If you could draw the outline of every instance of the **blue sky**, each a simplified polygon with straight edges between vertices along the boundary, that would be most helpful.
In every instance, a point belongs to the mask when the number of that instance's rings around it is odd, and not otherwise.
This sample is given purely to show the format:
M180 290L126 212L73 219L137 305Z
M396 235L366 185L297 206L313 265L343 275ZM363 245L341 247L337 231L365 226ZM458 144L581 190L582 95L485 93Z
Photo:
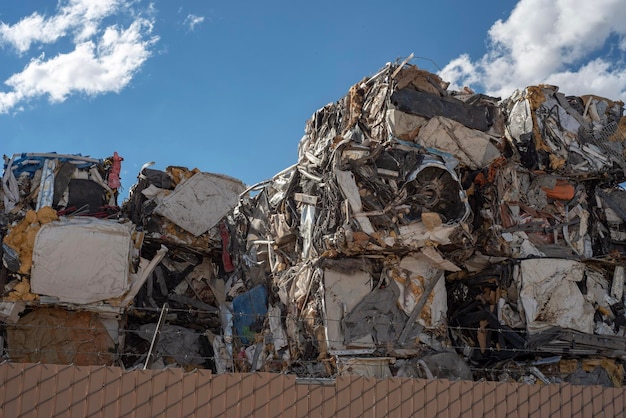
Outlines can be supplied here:
M302 3L290 1L254 1L158 0L35 0L2 2L0 12L0 151L7 155L23 152L77 153L105 159L116 151L125 159L122 166L123 198L145 162L154 161L160 170L172 164L230 175L250 184L264 180L297 161L297 147L307 119L317 109L344 96L350 86L388 63L415 53L414 65L438 73L456 89L468 84L477 91L507 97L514 89L545 82L558 85L565 94L593 93L614 99L626 99L626 4L621 0L519 0L503 0L415 2L326 1Z

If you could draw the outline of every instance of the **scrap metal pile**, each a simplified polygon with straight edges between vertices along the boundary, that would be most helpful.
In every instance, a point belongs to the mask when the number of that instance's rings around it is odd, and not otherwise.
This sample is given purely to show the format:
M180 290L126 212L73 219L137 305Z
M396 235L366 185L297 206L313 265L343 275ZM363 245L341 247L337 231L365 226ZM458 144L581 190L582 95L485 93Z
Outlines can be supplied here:
M249 188L229 177L173 166L162 172L145 166L121 211L105 200L92 205L84 217L77 216L72 190L63 187L83 166L72 171L58 157L50 169L46 162L23 174L8 161L3 179L3 228L5 355L13 361L34 361L33 340L24 330L52 326L46 318L65 316L68 307L90 325L83 326L107 341L88 349L77 344L87 338L66 337L76 343L72 352L90 362L116 363L128 367L205 367L217 372L262 370L325 378L345 374L537 382L561 382L622 386L626 350L624 294L626 237L626 192L619 185L626 181L626 125L622 102L594 96L567 96L548 85L528 87L503 100L465 90L453 91L436 75L405 63L389 65L353 86L345 97L318 110L307 122L298 150L298 162L269 180ZM96 163L91 169L110 181L112 164ZM31 235L31 245L20 245L20 234ZM94 213L106 213L108 220L94 220Z

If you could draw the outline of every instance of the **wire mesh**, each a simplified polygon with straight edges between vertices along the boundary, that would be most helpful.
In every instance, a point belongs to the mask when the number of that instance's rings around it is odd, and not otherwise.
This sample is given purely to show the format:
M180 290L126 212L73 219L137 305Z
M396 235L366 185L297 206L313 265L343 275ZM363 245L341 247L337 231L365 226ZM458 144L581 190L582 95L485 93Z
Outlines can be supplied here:
M458 381L400 378L376 379L358 376L339 376L331 382L300 381L293 376L281 374L257 373L215 375L199 369L189 373L179 369L124 371L117 367L2 363L0 367L0 407L4 416L79 416L83 417L208 416L216 417L239 416L271 417L400 416L526 417L563 416L581 417L594 416L624 416L624 389L574 386L568 384L532 385L510 383Z

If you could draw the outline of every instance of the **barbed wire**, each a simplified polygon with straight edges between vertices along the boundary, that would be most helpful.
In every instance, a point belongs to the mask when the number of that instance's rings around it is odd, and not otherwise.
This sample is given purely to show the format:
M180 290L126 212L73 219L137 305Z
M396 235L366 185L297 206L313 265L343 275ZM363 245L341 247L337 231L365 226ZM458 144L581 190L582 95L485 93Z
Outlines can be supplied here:
M335 323L344 325L345 320L341 318L337 319L317 316L300 316L288 314L282 315L259 314L253 313L235 312L231 312L233 322L237 319L253 319L262 324L271 319L279 319L282 325L288 320L293 321L313 323L317 322L322 323L331 324ZM469 331L487 333L514 333L522 335L537 335L541 333L537 331L531 332L524 328L512 328L505 325L500 327L482 326L469 326L451 325L443 322L432 326L423 326L424 330ZM67 329L81 331L94 331L95 327L67 326L60 324L17 324L5 323L1 325L7 329L45 329L50 330ZM132 318L138 320L133 324L131 323L128 328L117 328L118 333L129 333L146 332L143 330L132 329L134 326L150 324L154 322ZM169 314L181 313L190 314L215 314L213 311L170 309ZM626 344L626 338L622 335L618 335L592 334L602 338L623 338ZM395 322L390 320L388 323L390 327L397 328L406 324ZM175 318L169 320L173 325L177 325L180 321ZM383 322L377 319L376 323L380 326ZM182 331L171 331L171 333L179 334ZM166 331L161 331L161 333L169 333ZM108 328L103 325L103 329Z
M545 356L546 352L542 347L532 347L528 346L518 347L468 345L455 344L449 338L447 332L451 329L457 330L461 329L469 331L502 333L507 332L528 333L524 330L506 330L499 328L461 327L442 326L434 328L423 328L426 333L433 333L442 340L444 348L460 351L468 349L473 349L490 352L540 354ZM116 332L119 336L132 335L143 336L147 335L151 336L155 333L155 329L117 328L113 330L105 328L79 327L56 325L38 325L26 324L24 325L11 325L7 327L13 332L18 330L39 331L69 330L73 332L102 333ZM190 328L176 329L165 327L157 332L162 336L180 336L184 334L194 334L199 337L207 334L198 330ZM228 335L236 345L246 347L257 343L242 344L241 340L250 340L250 334L238 334L235 326ZM391 342L386 342L372 343L354 350L387 348ZM298 342L320 343L319 339L312 335L298 334ZM336 339L326 336L323 341L332 344L345 344L345 339ZM254 332L257 336L272 336L268 328L264 331ZM616 336L592 335L598 338L608 338ZM584 347L583 343L571 343L571 349L576 345ZM551 341L559 341L559 336L555 335ZM341 320L330 320L326 322L341 322ZM428 347L427 343L421 343L422 347ZM413 338L419 339L419 335ZM351 350L347 347L346 352ZM411 346L407 344L403 347ZM142 324L149 325L154 323Z
M540 350L528 348L519 348L511 347L507 348L501 347L475 347L463 345L445 344L444 350L453 350L457 352L462 352L467 349L480 350L481 352L498 353L529 354L528 355L554 356L556 354L551 354ZM18 349L5 347L5 352L26 354L52 352L58 352L60 353L69 352L77 354L94 354L95 352L80 350L71 350L65 351L61 350L40 348L26 349ZM332 351L341 351L343 356L349 356L352 351L352 357L360 357L368 358L362 354L363 350L371 350L373 355L377 349L389 347L383 343L381 344L373 344L369 346L365 345L358 348L344 348L340 350L329 350ZM405 346L395 348L401 349L414 348L420 348L424 349L421 354L432 352L427 344L423 344L418 346L408 344ZM143 353L126 353L123 351L116 351L115 353L107 352L110 354L136 356ZM343 340L324 339L325 343L344 343ZM256 344L243 345L239 344L227 343L241 347L248 347L253 346ZM86 345L89 341L88 340L76 345ZM574 352L570 355L573 357L581 357ZM314 342L320 342L313 339L306 340L305 341ZM305 361L306 359L299 358L295 360L299 360ZM413 357L420 357L416 353ZM279 352L286 349L276 350ZM176 333L169 333L172 334L181 335ZM621 358L619 355L615 358ZM55 345L51 342L50 345Z
M289 314L277 315L255 313L235 312L229 312L233 319L237 318L242 319L254 319L264 322L267 320L279 318L282 325L288 320L296 320L300 322L304 322L335 323L344 324L345 319L341 318L337 319L325 317ZM513 328L503 324L501 327L481 326L469 326L453 325L443 322L432 326L422 326L427 330L436 330L441 329L459 331L491 332L500 333L514 333L526 335L535 335L541 333L538 331L531 332L524 328ZM18 323L6 323L0 324L0 327L12 329L18 328L41 329L61 329L84 330L94 330L94 327L66 326L59 324L22 324ZM181 309L169 308L168 315L173 314L202 314L218 316L220 314L210 310L188 309ZM156 313L160 313L162 309L140 308L132 308L127 311L147 311ZM129 325L143 325L153 323L142 318L132 317L137 323ZM626 336L618 335L607 335L593 334L599 337L618 338L623 338L626 345ZM400 323L391 320L387 323L393 327L403 326L406 323ZM125 328L119 328L118 332L136 332L136 330ZM170 322L177 324L177 319L171 319ZM382 324L378 317L376 324ZM91 311L79 311L89 313ZM419 323L416 321L415 326ZM76 311L69 311L73 313Z

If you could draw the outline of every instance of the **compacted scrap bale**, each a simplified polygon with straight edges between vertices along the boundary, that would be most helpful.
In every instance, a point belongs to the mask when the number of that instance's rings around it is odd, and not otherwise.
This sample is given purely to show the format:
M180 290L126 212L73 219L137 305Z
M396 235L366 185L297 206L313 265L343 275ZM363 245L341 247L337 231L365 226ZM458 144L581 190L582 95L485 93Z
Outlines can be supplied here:
M623 380L624 330L623 208L624 146L622 103L594 96L575 97L562 95L555 86L528 87L505 100L465 91L450 91L440 77L411 65L389 65L353 86L345 97L318 110L307 123L298 148L298 163L255 187L226 218L229 236L228 254L234 270L223 275L227 293L222 321L230 329L214 341L215 356L223 345L221 363L247 370L289 371L310 377L354 373L380 377L393 375L554 382L564 380L620 386ZM262 305L233 309L237 297L255 300Z
M116 347L122 339L119 332L119 313L134 297L133 293L142 283L142 268L138 266L141 237L136 232L133 224L121 218L117 202L122 157L116 154L104 160L84 156L49 153L24 153L5 157L0 196L0 235L2 239L0 275L0 319L2 326L3 357L14 361L85 364L112 364L117 360Z
M223 234L225 226L222 219L239 202L239 196L246 188L239 180L223 175L203 172L178 166L168 166L165 171L152 169L148 163L142 169L123 208L124 214L135 223L145 236L141 256L153 260L158 251L165 251L135 298L133 305L127 311L127 338L123 359L124 367L159 367L175 365L188 368L216 368L208 336L221 335L220 304L225 299L224 280L218 277L220 268L231 271L230 263L225 260L223 248L228 242L228 236Z

